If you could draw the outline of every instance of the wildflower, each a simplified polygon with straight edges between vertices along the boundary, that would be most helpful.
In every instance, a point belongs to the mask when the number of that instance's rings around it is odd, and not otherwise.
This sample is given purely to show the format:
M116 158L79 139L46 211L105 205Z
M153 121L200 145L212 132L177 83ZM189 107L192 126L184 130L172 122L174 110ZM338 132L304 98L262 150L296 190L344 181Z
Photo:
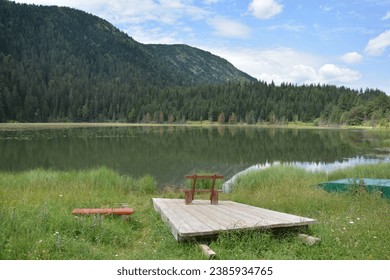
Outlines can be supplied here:
M354 224L354 222L352 221L348 222L351 224Z

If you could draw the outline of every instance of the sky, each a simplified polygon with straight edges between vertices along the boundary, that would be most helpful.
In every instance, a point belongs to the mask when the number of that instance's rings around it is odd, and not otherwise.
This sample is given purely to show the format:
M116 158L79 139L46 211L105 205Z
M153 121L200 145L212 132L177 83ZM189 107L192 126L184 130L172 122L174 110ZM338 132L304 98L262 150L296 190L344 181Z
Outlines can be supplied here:
M364 90L368 88L380 89L390 95L390 0L226 0L24 0L16 2L43 5L66 6L79 9L103 18L141 43L168 44L185 44L205 50L226 59L239 69L262 81L279 83L308 84L330 84Z

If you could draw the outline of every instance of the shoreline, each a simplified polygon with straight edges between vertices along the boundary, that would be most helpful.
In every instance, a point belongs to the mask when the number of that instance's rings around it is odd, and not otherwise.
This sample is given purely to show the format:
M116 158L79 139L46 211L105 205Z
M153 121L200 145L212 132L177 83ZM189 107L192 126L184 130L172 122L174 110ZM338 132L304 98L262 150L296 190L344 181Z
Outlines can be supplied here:
M216 122L202 121L204 122L194 121L189 121L185 123L176 123L170 124L166 123L162 124L156 123L133 123L111 122L96 122L98 123L90 122L63 122L33 123L0 123L0 131L12 130L35 129L52 129L75 128L102 127L224 127L233 128L235 127L240 128L244 127L263 128L286 129L325 129L344 130L353 129L377 131L390 131L389 127L354 126L341 125L323 126L315 126L310 123L290 123L282 125L271 125L266 123L256 124L236 123L238 124L221 124Z

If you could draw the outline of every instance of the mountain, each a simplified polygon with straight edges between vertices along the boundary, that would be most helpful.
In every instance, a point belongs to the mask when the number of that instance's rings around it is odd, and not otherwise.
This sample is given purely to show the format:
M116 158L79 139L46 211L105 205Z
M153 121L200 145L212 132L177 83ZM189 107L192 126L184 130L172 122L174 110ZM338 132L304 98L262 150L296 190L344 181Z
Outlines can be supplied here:
M388 126L390 122L390 97L380 90L356 90L328 85L301 85L282 84L278 86L259 81L237 69L226 60L199 49L184 45L148 45L139 43L106 21L87 13L65 7L29 5L0 0L0 122L18 121L25 122L87 121L92 122L113 121L169 123L190 120L205 120L234 123L242 121L249 123L263 122L280 123L295 121L359 125L368 122L372 125Z
M185 45L145 45L150 51L177 69L181 69L184 74L189 77L193 77L192 83L218 83L230 81L236 81L241 80L254 81L255 79L247 74L239 70L226 60L203 50Z
M227 61L208 52L185 45L147 45L139 43L104 20L90 14L70 8L51 6L40 6L21 4L0 0L0 52L3 57L9 57L18 65L29 64L35 71L45 71L46 80L61 75L71 75L87 79L95 78L107 80L126 80L131 84L166 86L179 85L189 85L207 83L223 83L228 81L247 80L254 80L254 78L238 70Z

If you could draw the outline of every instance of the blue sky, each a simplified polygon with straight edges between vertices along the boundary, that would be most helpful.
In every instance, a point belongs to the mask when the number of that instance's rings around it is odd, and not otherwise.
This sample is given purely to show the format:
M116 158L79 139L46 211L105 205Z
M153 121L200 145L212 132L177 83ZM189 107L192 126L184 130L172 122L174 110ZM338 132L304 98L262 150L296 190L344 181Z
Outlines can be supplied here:
M238 68L260 80L277 83L288 82L297 84L310 83L332 84L354 88L378 88L390 94L390 0L330 0L326 1L290 0L72 0L22 0L17 2L74 7L96 15L105 19L141 43L157 43L168 44L183 43L209 51L228 60Z

